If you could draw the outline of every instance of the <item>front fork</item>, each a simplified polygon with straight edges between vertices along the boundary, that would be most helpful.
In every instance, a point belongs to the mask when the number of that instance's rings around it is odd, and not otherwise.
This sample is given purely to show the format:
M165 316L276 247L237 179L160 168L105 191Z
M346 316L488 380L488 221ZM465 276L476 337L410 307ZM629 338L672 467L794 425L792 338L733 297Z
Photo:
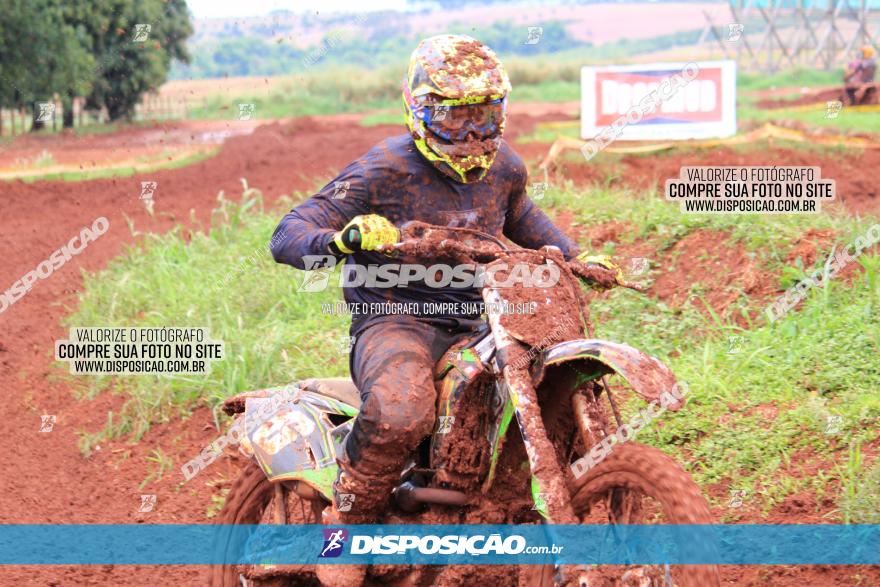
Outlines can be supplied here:
M482 291L488 318L496 345L496 359L501 370L513 405L529 461L532 477L532 492L536 502L536 509L551 524L577 524L578 520L573 512L563 472L557 460L555 449L547 435L541 415L536 392L529 375L528 362L521 366L513 366L507 362L523 345L508 333L501 323L500 308L504 308L504 303L497 290L487 287Z

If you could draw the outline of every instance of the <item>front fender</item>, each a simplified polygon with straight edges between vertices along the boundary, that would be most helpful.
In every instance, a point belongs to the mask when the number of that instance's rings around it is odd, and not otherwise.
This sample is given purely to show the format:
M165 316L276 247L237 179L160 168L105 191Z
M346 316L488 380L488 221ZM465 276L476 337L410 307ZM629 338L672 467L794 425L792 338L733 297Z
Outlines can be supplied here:
M581 361L590 364L592 373L598 378L607 373L614 372L622 376L638 395L649 402L658 401L664 392L668 392L664 399L664 403L671 411L676 411L683 406L683 394L674 389L677 383L672 371L657 359L631 346L597 339L581 339L558 343L542 351L536 360L532 375L535 382L542 381L548 367L574 361Z

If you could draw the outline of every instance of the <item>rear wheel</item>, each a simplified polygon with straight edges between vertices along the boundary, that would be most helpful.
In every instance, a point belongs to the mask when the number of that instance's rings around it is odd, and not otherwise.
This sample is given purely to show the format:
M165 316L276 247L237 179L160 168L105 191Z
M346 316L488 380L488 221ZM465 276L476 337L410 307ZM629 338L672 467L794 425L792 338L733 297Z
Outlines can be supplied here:
M319 524L323 503L304 500L291 491L276 492L275 485L268 480L260 467L251 460L233 483L223 507L217 517L215 524L242 524L251 525L276 523L277 501L282 494L285 504L281 511L285 512L286 524ZM312 568L301 565L278 565L273 568L250 565L216 565L211 568L211 583L212 587L265 587L278 587L296 585L319 585ZM230 540L218 546L229 560L236 558L242 546Z
M713 520L705 500L688 473L673 460L658 449L631 442L614 446L613 452L571 484L572 507L582 523L645 524L712 524ZM607 567L586 573L579 581L581 585L598 585L648 586L673 584L678 587L709 587L721 585L717 567L713 565L679 565L670 567L646 567L626 568L614 573L618 581L608 580L611 568Z

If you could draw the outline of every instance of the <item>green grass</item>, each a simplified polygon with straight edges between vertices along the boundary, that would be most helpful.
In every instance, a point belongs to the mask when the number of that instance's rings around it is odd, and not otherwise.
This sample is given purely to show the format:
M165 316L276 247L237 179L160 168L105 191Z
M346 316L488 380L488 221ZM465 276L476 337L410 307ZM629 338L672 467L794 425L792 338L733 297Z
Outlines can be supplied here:
M579 81L549 81L538 84L524 85L515 86L511 94L511 100L518 102L563 102L576 101L580 100L580 85Z
M678 342L681 355L672 359L671 366L680 379L689 382L693 397L683 413L670 417L655 439L661 444L679 444L698 481L711 483L731 479L735 486L753 485L764 491L772 489L781 463L786 463L801 450L826 455L851 442L866 442L876 439L880 412L880 399L874 391L880 383L880 369L874 359L880 352L880 339L876 334L880 325L880 290L876 285L877 256L873 258L873 288L869 274L851 284L832 282L826 290L816 293L779 323L742 330L731 324L717 323L710 337L670 340L652 336L650 329L634 331L632 342L638 346L669 346ZM838 435L824 434L830 415L843 416L843 425ZM775 421L769 422L765 416L749 409L768 404L779 410ZM728 354L729 335L743 337L737 354Z
M149 484L159 480L168 472L174 469L174 461L160 449L154 449L151 453L145 460L151 463L155 464L155 470L150 473L139 485L139 489L143 489Z
M849 110L845 108L839 112L837 118L827 118L825 108L815 110L803 111L786 108L770 110L762 109L742 104L738 109L738 119L760 122L770 122L782 120L789 120L803 123L810 127L833 129L839 132L853 132L875 134L880 134L880 112Z
M880 461L876 462L872 468L865 470L860 445L850 447L846 465L840 473L843 482L843 486L840 507L841 515L846 523L853 523L876 524L880 523Z
M771 74L739 72L737 81L738 91L754 91L778 88L791 88L828 86L842 83L842 72L834 70L830 71L825 71L814 69L792 69Z
M71 172L50 173L26 176L18 178L7 178L6 181L13 181L19 179L27 184L37 181L82 181L114 177L128 177L136 174L168 169L175 169L198 163L212 157L218 153L220 147L206 151L197 153L172 161L166 161L145 167L136 168L129 166Z
M134 120L123 122L114 122L110 123L99 121L94 114L90 113L83 118L83 124L79 125L79 119L75 119L75 125L72 129L75 135L80 136L99 134L107 134L116 132L123 128L129 128L137 126L151 126L160 120ZM65 131L59 119L54 130L50 124L41 129L34 131L30 129L31 119L27 117L27 125L26 130L22 131L18 123L15 137L11 136L11 126L8 119L4 117L3 133L0 137L0 143L13 140L23 134L34 135L38 136L59 134Z
M863 256L859 261L867 272L850 284L838 280L816 292L784 319L770 326L760 313L749 330L737 326L731 318L762 312L766 304L743 295L726 316L704 315L703 284L691 283L689 299L677 309L632 291L618 290L591 306L600 337L627 342L667 361L680 380L688 382L692 395L688 405L678 414L668 414L639 440L673 450L701 484L728 482L734 487L750 489L765 511L798 489L824 490L830 478L843 483L841 474L820 478L810 474L790 477L778 467L791 465L794 455L811 454L827 459L850 444L876 440L880 413L880 362L880 257ZM591 190L587 202L565 187L549 191L547 205L576 210L576 221L587 226L616 219L632 228L621 238L622 244L648 240L662 253L697 228L730 233L726 246L741 247L763 267L779 273L780 287L787 287L812 269L786 268L785 254L808 227L831 228L840 235L838 243L848 243L874 223L822 215L749 216L717 215L679 215L677 207L655 197L634 198L613 190ZM851 497L852 508L864 512L866 500L877 499L877 472L857 485L862 488ZM829 416L843 416L840 434L824 434ZM779 413L771 422L756 407L771 406ZM728 354L731 336L741 337L739 352ZM655 264L649 277L654 278L667 268ZM641 406L641 401L631 401L630 410ZM613 254L617 244L604 249Z
M360 121L360 126L371 126L397 124L398 125L404 124L404 115L401 108L401 111L396 111L388 110L365 115Z
M657 248L665 251L690 232L701 228L730 232L732 240L742 243L748 251L760 256L762 262L781 262L787 253L788 247L809 228L830 228L841 234L841 238L862 233L871 224L867 221L860 221L844 216L835 216L825 213L813 215L799 214L781 215L685 214L680 212L678 205L653 194L635 194L628 190L593 187L586 191L578 190L568 179L556 184L552 177L542 205L572 210L578 223L587 226L612 221L630 224L633 230L624 236L624 243L639 240L657 239ZM618 176L613 164L608 166L606 182ZM667 153L651 154L653 158L673 156Z
M191 234L179 228L163 235L145 234L139 246L131 247L99 274L87 275L78 310L65 321L68 326L91 324L113 326L208 325L212 339L224 340L228 359L215 362L209 375L203 377L179 376L131 376L119 378L114 385L109 377L94 377L81 390L87 397L109 388L130 398L121 414L112 414L104 431L83 436L83 451L107 436L132 434L138 439L151 423L165 421L204 403L214 407L221 399L241 391L281 384L309 376L346 374L348 358L338 352L340 338L348 331L343 317L321 314L321 303L341 299L336 288L322 293L300 294L296 292L300 272L273 262L266 246L282 213L262 212L260 193L249 189L243 203L234 203L220 197L211 232L197 231Z
M516 140L517 143L527 143L534 142L553 143L557 138L564 137L576 139L580 138L580 120L565 121L563 124L557 123L538 123L530 134L519 135Z
M849 282L839 279L812 293L798 308L773 325L757 319L748 330L735 325L730 316L705 315L705 284L690 283L688 301L676 309L643 294L621 289L595 300L591 308L599 337L631 344L665 360L690 389L689 403L677 414L667 413L641 433L638 440L660 446L678 458L702 485L720 483L750 490L750 499L766 512L794 491L805 489L839 500L839 520L868 520L878 497L878 466L866 471L863 460L847 455L848 449L875 441L880 420L880 333L880 259L864 255L859 261L866 271ZM241 203L220 198L210 231L177 229L162 235L148 234L100 273L87 275L77 310L65 321L66 326L209 326L212 338L225 341L228 359L215 362L208 376L137 376L92 378L81 390L86 397L107 391L124 395L128 401L120 413L110 415L106 429L81 435L83 451L108 436L130 435L136 440L151 424L187 414L197 405L213 406L231 394L312 376L335 376L347 374L347 358L337 343L347 334L347 318L322 314L321 304L342 299L334 284L322 293L297 293L301 272L273 263L265 246L290 200L274 211L264 211L258 191L246 188ZM615 220L628 225L620 243L606 245L606 252L639 241L648 241L662 254L696 229L724 231L731 235L725 246L741 247L762 266L777 273L782 286L802 270L783 269L790 246L807 228L833 228L845 243L871 223L857 219L802 215L751 216L679 214L677 207L660 199L611 190L580 191L567 184L552 185L541 207L574 212L576 222L589 225ZM746 315L762 310L765 303L745 296L734 309ZM828 464L817 474L800 470L803 464L817 460ZM839 432L826 433L829 416L842 416ZM729 336L742 336L738 354L729 354ZM648 278L655 278L668 267L655 263ZM642 405L626 395L628 410ZM154 454L160 476L164 459Z

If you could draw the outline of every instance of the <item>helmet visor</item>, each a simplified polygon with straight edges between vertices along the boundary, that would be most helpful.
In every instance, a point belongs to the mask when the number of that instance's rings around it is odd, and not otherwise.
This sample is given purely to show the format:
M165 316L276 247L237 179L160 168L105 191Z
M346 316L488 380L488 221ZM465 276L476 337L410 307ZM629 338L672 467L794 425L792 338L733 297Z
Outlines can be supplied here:
M475 139L484 139L496 137L502 127L506 111L506 97L480 103L457 105L445 105L441 103L423 105L418 116L423 120L425 127L438 137L451 142L460 142Z

